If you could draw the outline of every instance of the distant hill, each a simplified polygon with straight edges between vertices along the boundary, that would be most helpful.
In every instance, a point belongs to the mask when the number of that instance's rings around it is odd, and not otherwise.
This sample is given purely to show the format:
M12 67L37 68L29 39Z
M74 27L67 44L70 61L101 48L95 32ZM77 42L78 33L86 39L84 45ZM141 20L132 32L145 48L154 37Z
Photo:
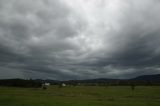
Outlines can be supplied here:
M37 79L33 80L31 79L27 80L23 79L1 79L0 82L0 86L7 86L24 87L41 87L42 83L50 83L52 85L62 85L60 84L64 83L68 85L76 86L78 85L95 86L112 86L112 85L114 86L121 85L119 86L134 85L132 84L137 85L144 85L151 86L153 85L158 86L156 85L160 86L160 74L155 74L157 75L144 75L140 76L130 79L114 79L102 78L92 79L76 80L72 80L62 81L46 79L47 80Z
M148 81L152 81L150 82L155 83L153 82L157 83L157 81L160 85L160 74L155 74L157 75L144 75L140 76L130 79L119 79L103 78L91 79L75 80L70 80L62 81L47 79L49 80L39 80L39 82L47 82L53 85L62 84L60 83L65 83L71 85L69 84L73 85L77 85L79 83L89 85L87 84L95 85L93 84L98 84L103 85L104 83L112 85L116 85L118 83L122 85L130 84L134 82L142 84L140 83L148 83Z
M154 75L145 75L139 76L135 78L131 79L134 80L147 81L160 81L160 74L156 74Z
M140 76L130 79L112 79L104 78L90 79L80 80L76 80L62 81L64 83L71 85L75 84L75 85L79 83L79 84L86 85L99 85L103 86L112 85L129 85L133 84L138 85L160 85L160 74L155 74L157 75L144 75Z

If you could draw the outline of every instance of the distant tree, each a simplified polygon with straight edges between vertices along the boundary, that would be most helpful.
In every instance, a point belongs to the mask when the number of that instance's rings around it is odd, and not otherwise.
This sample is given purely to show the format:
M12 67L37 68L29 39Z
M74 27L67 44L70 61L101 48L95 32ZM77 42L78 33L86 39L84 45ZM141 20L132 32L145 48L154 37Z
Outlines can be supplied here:
M42 89L45 90L48 88L45 86L43 86Z
M135 84L131 84L131 89L134 90L135 90Z

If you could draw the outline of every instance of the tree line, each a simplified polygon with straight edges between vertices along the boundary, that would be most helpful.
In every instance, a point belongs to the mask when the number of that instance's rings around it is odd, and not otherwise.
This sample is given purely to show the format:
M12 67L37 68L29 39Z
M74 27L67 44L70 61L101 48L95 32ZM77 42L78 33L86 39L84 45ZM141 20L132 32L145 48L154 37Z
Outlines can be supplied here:
M63 83L67 85L68 86L132 86L130 85L139 86L160 86L160 81L158 80L125 80L109 79L111 80L107 79L99 79L83 80L74 80L64 81L48 80L43 80L39 79L35 80L29 79L25 80L27 79L2 79L4 80L0 80L0 86L5 86L22 87L33 87L37 88L38 87L43 87L41 86L45 83L50 83L50 85L62 85Z
M42 83L38 81L30 79L29 80L21 79L2 79L4 80L0 80L0 86L6 86L19 87L33 87L38 88L36 87L41 87Z

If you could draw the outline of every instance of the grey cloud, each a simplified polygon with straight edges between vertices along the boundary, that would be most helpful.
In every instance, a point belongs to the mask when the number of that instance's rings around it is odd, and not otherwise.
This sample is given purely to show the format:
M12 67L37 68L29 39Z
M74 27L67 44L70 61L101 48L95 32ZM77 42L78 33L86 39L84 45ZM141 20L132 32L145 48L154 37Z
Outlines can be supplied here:
M74 79L97 78L101 77L118 78L130 78L138 75L159 73L160 51L159 43L160 41L160 24L159 20L160 16L158 13L160 9L160 3L156 0L144 0L140 1L136 0L127 1L129 0L120 1L116 0L104 2L99 0L98 4L95 4L95 0L91 1L80 0L68 2L69 1L45 0L34 1L32 0L15 0L11 1L7 0L1 0L0 3L0 66L0 78L11 78L15 77L26 78L44 78L59 79L63 80L68 79Z

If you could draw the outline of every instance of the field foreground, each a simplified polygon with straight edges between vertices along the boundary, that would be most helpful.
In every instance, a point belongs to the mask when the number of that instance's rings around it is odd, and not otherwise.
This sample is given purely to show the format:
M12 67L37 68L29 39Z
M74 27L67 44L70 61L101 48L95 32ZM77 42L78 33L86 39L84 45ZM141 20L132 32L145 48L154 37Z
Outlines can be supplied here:
M5 87L0 87L0 106L160 106L160 86L141 86L135 87L135 90L131 90L131 86L111 86L107 87L93 86L86 86L66 87L60 88L57 86L51 86L46 90L44 90L40 88L25 88Z

